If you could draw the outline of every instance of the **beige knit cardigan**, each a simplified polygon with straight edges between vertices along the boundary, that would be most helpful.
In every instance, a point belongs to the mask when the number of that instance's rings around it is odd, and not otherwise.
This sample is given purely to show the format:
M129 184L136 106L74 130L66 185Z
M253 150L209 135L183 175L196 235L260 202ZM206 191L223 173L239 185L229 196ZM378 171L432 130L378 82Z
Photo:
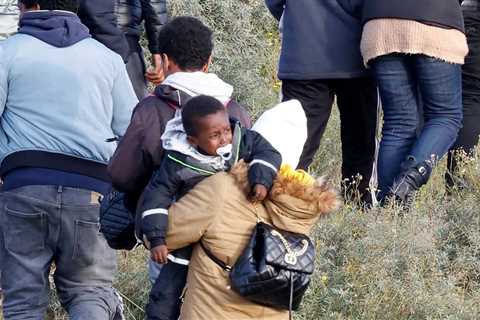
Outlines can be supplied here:
M392 53L421 54L442 60L451 63L460 64L464 64L464 59L468 52L468 48L465 34L456 29L450 29L424 24L416 21L397 19L375 19L367 22L363 29L361 44L361 52L366 66L374 58Z

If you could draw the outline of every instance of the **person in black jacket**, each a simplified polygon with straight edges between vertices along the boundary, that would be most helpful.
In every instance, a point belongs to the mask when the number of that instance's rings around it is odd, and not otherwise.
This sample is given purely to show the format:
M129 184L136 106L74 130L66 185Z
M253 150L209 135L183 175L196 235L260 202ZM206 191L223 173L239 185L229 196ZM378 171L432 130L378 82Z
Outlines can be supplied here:
M459 166L457 162L458 151L462 151L469 157L473 155L474 147L477 145L480 134L480 33L480 0L466 0L462 2L462 8L469 51L465 59L465 63L462 67L462 93L463 115L463 125L458 134L457 140L449 150L447 167L448 171L445 176L448 191L452 191L453 188L461 188L465 187L462 183L462 176L458 169Z
M116 0L116 13L118 20L118 26L124 33L129 46L129 52L127 66L127 70L138 98L141 99L148 95L146 79L157 86L164 78L161 66L161 60L158 37L161 28L168 21L167 6L166 0ZM144 30L145 29L149 50L152 55L152 64L153 68L147 70L145 62L142 48L140 44L140 38ZM141 26L144 22L144 28Z
M167 9L166 0L110 0L106 1L80 0L79 15L80 19L89 29L92 37L120 55L126 64L129 76L139 100L147 96L147 80L157 86L163 79L163 74L161 66L161 59L158 44L158 35L161 28L167 21ZM152 69L147 71L142 48L139 43L143 30L142 23L144 21L149 50L152 55Z
M83 24L87 26L93 38L100 42L113 51L117 53L121 56L125 63L128 61L129 49L127 41L122 31L117 26L117 17L115 13L115 4L114 0L103 1L87 0L79 0L79 6L78 15Z
M240 127L239 123L234 121L230 122L224 106L221 102L210 96L201 95L190 99L176 117L169 122L162 138L163 146L166 152L160 167L155 173L141 198L137 212L137 227L141 227L141 231L136 233L138 238L143 238L150 249L152 260L163 264L167 263L167 256L170 261L162 270L155 284L147 310L148 319L177 319L180 311L180 297L186 282L189 260L192 252L190 247L174 251L169 256L165 241L168 223L168 209L174 200L178 200L203 179L220 171L228 170L241 159L249 163L248 177L252 192L250 198L252 202L261 201L265 198L275 178L282 161L280 153L264 138L257 132Z
M283 100L299 99L308 118L308 136L297 168L307 169L312 162L328 122L335 96L340 113L342 152L342 178L347 184L346 194L355 195L355 188L348 188L348 185L358 187L358 191L365 201L369 201L368 189L374 161L377 99L376 87L363 65L359 47L361 34L361 21L349 13L335 0L313 1L283 0L265 0L267 7L277 20L282 20L283 34L278 76L282 83ZM362 176L359 184L350 184L358 176Z

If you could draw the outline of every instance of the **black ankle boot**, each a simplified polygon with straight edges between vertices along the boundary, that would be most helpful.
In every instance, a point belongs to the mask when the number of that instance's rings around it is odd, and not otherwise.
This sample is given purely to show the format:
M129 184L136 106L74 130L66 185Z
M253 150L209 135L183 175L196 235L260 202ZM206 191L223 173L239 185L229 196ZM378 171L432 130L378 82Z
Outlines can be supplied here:
M432 165L431 161L424 161L417 164L409 158L402 166L402 171L395 180L389 195L396 200L401 202L409 207L410 207L414 200L414 196L417 190L422 186L427 183L428 180L432 171Z

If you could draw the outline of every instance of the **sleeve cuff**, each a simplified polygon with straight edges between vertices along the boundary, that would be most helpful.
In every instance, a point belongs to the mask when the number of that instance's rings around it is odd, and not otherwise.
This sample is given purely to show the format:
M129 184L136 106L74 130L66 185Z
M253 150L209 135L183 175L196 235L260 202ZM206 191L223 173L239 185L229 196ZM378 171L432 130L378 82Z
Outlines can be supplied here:
M166 242L164 238L152 238L154 239L149 239L151 248L152 248L162 245L166 245Z

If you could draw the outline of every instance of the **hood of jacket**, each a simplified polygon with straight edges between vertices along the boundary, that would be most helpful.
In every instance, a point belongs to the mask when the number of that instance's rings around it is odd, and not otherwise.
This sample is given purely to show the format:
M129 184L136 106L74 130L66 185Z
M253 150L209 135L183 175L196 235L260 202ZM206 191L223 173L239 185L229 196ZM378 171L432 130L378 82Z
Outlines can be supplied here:
M170 105L174 109L180 108L192 97L184 92L168 85L160 84L154 90L153 95Z
M200 95L206 95L214 97L225 105L231 100L231 96L233 92L233 87L219 78L218 76L212 73L207 73L199 71L195 72L177 72L168 76L162 83L161 87L166 85L181 91L192 97Z
M264 203L265 207L269 213L273 224L277 227L287 231L304 234L309 234L317 221L321 216L329 213L337 209L340 205L337 193L332 189L326 185L323 179L317 179L313 185L306 185L288 177L283 176L279 174L276 179L268 197Z
M274 182L267 199L263 201L263 205L266 209L272 221L273 225L280 229L296 233L304 234L308 235L320 217L336 210L340 207L340 203L337 192L328 186L322 178L316 179L313 184L306 184L290 176L284 176L280 172ZM245 191L248 195L248 180L247 176L248 166L241 160L230 172L235 178L237 182Z
M56 11L39 10L24 13L19 24L19 33L30 35L53 46L60 48L68 47L90 36L88 28L82 24L78 16L71 12L63 11Z

